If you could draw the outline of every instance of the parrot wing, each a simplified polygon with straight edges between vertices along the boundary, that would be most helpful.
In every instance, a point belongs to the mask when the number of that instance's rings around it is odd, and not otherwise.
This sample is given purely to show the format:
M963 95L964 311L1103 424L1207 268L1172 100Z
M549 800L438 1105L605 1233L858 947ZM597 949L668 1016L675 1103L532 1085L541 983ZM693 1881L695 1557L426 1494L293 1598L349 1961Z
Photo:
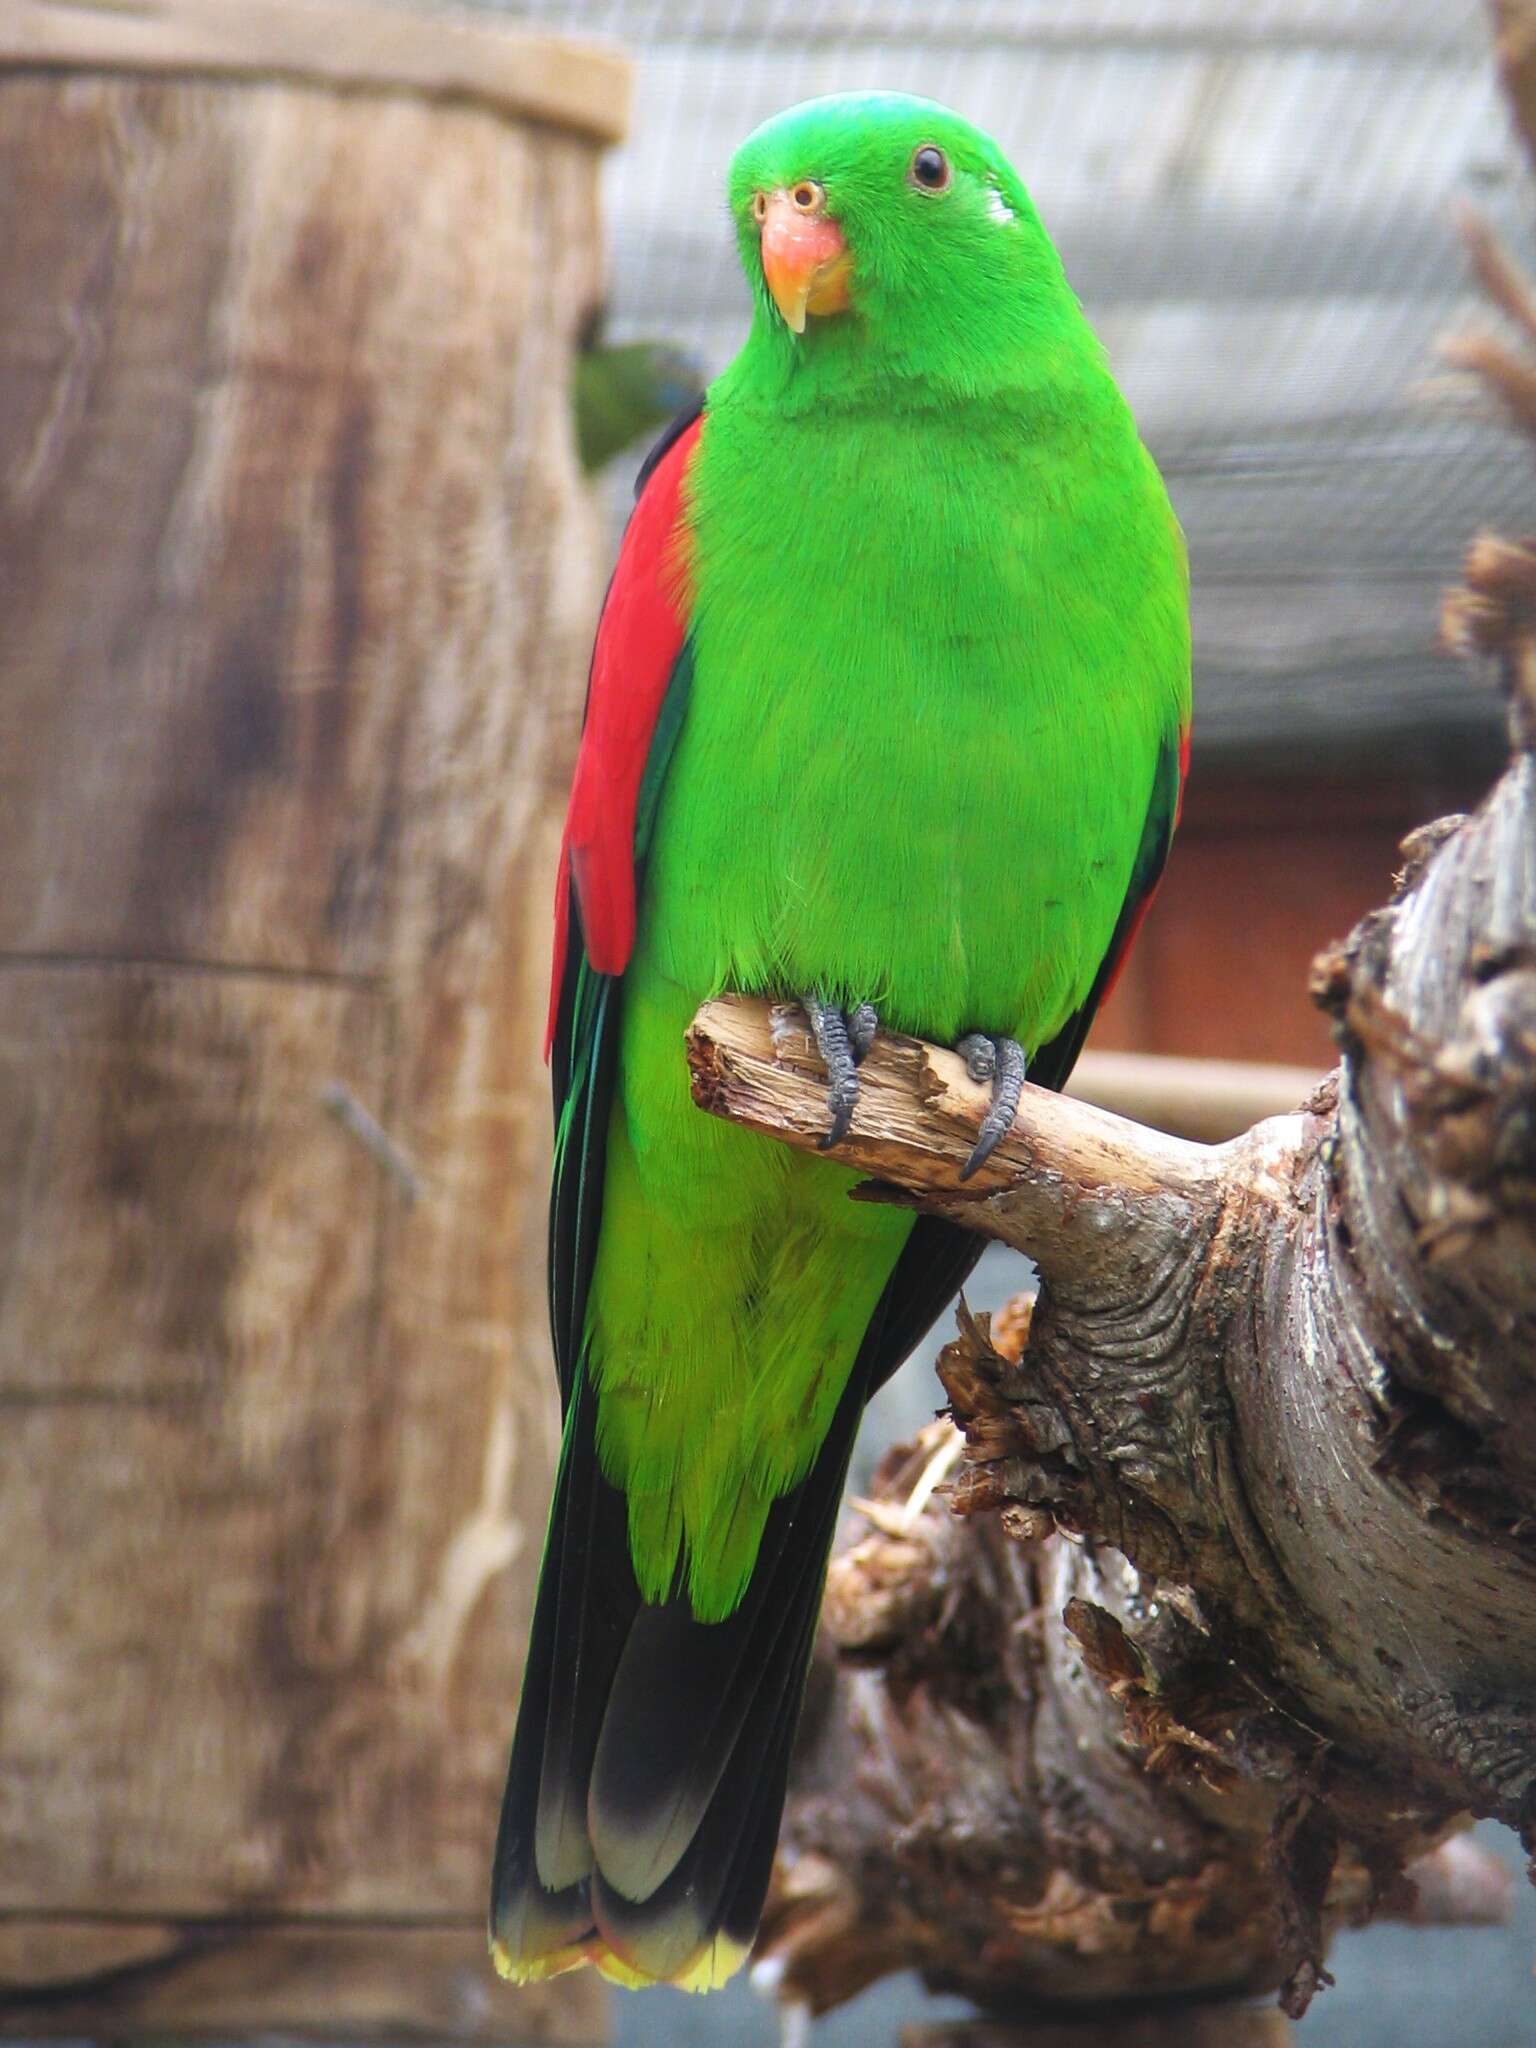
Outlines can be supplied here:
M551 1333L563 1414L562 1442L493 1866L490 1936L499 1969L521 1980L549 1975L599 1954L591 1894L595 1874L584 1820L587 1788L610 1688L641 1603L628 1560L627 1503L601 1473L595 1442L595 1397L582 1363L587 1300L598 1242L609 1123L617 1077L624 970L634 942L638 876L646 857L659 793L686 704L691 668L687 647L682 489L688 463L703 427L702 403L677 420L647 458L599 623L557 878L552 986L545 1047L550 1064L556 1124L547 1263Z
M561 851L557 884L553 970L545 1049L551 1065L556 1132L549 1238L549 1297L553 1345L563 1404L568 1406L580 1353L601 1208L602 1180L619 1038L621 978L634 941L638 872L643 867L662 783L685 712L692 671L686 636L682 510L682 480L703 426L702 401L677 419L650 454L637 479L636 502L604 604L594 648L583 731Z

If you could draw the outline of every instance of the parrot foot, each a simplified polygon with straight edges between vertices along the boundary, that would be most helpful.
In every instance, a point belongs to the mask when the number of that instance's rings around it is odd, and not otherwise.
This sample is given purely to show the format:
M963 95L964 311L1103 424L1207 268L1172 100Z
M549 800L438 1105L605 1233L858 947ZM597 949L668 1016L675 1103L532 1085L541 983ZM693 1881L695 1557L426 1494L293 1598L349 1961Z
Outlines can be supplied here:
M971 1080L991 1083L993 1099L980 1127L977 1141L959 1177L962 1182L972 1177L1013 1125L1027 1071L1026 1057L1018 1041L1005 1037L995 1038L983 1033L970 1033L959 1041L954 1049L965 1061Z
M812 995L801 998L818 1048L828 1070L827 1097L831 1123L829 1130L818 1142L818 1149L828 1150L846 1136L859 1093L857 1067L868 1054L878 1027L877 1011L868 1001L847 1012Z

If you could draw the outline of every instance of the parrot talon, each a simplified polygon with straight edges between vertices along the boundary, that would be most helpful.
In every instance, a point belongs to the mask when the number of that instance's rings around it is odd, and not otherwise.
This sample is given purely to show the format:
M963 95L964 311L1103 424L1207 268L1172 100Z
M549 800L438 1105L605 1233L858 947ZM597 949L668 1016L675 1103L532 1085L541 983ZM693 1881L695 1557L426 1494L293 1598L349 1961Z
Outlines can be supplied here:
M855 1064L861 1064L872 1048L878 1028L878 1015L874 1004L865 1001L846 1014L849 1041Z
M975 1083L992 1082L995 1076L997 1065L997 1048L995 1042L986 1035L978 1032L968 1034L957 1042L955 1050L965 1061L969 1078Z
M974 1032L959 1041L955 1050L965 1059L969 1075L976 1082L991 1082L992 1100L980 1126L977 1142L958 1178L963 1182L971 1178L1011 1129L1016 1115L1027 1070L1026 1056L1018 1042L1008 1037L995 1038Z
M860 1091L856 1068L868 1051L878 1025L873 1005L862 1004L850 1014L816 997L801 998L819 1051L826 1065L829 1083L827 1097L832 1125L818 1142L818 1149L827 1150L840 1143L847 1134Z

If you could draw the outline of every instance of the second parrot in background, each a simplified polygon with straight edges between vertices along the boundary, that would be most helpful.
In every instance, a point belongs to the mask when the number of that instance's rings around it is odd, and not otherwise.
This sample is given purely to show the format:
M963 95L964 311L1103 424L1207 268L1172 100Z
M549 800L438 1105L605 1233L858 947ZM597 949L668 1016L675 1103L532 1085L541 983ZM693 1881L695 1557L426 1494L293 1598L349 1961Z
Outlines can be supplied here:
M573 397L578 458L585 473L594 475L622 452L698 401L704 389L704 374L696 359L676 343L646 339L616 344L603 339L604 317L600 309L590 317L580 337L573 375Z

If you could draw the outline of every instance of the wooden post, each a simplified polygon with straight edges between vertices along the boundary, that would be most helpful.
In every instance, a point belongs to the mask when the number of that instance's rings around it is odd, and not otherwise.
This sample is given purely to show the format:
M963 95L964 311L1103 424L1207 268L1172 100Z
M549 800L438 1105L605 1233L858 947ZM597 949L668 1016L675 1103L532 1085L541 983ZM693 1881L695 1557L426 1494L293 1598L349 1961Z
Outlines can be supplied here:
M541 1282L548 1086L540 1060L553 858L601 563L572 448L567 379L573 338L598 289L596 165L622 120L623 65L534 36L310 0L247 8L155 0L132 11L18 4L0 30L0 1070L0 2029L32 2035L268 2031L596 2040L604 2008L586 1977L513 1994L485 1965L482 1902L556 1441Z

